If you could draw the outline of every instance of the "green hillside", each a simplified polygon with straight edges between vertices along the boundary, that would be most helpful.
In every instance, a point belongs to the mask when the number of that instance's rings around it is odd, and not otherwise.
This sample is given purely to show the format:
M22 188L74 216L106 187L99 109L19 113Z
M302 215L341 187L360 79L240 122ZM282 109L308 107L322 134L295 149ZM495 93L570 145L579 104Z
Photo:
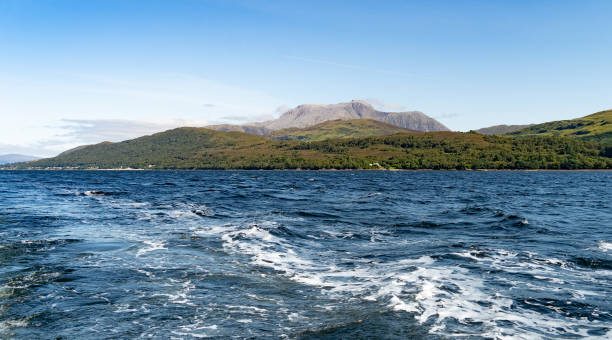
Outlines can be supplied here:
M111 168L129 167L136 168L165 168L188 167L180 164L187 164L192 160L201 157L204 150L209 153L219 154L223 150L238 150L255 147L259 144L270 142L259 136L238 132L224 132L201 128L183 127L118 143L103 142L98 144L75 148L61 154L57 157L41 160L40 165L45 166L64 166Z
M404 132L410 132L410 130L371 119L357 119L353 120L338 120L328 121L306 128L288 128L275 131L264 136L271 139L280 140L320 141L323 140L345 138L356 138L389 135Z
M586 140L600 141L607 143L612 143L612 110L599 112L585 117L570 120L554 121L536 125L520 130L507 133L508 136L519 137L546 136L558 136L575 137Z
M104 143L83 147L55 157L17 165L12 168L126 168L163 169L371 169L383 168L392 169L557 169L612 168L612 148L599 143L571 138L550 137L516 138L497 136L487 136L475 133L441 132L422 133L414 132L382 136L309 142L297 141L276 141L240 132L223 132L200 128L180 128L119 143Z
M520 130L534 125L535 124L530 124L528 125L497 125L479 129L475 130L474 131L481 134L488 135L499 135L508 133L514 131Z

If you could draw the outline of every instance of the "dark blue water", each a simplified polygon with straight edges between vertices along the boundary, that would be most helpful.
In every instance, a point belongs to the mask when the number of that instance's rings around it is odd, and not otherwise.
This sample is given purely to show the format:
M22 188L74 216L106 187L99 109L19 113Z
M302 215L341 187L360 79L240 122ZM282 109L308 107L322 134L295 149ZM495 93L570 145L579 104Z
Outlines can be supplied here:
M612 330L612 172L199 172L0 172L0 338L112 339L142 337L163 338L439 338L611 338Z

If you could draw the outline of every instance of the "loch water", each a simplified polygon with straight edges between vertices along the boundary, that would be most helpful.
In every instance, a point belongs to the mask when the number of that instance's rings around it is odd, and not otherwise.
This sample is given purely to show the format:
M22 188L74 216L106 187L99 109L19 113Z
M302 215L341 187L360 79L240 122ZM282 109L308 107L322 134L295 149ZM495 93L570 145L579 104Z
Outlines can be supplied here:
M549 339L612 338L612 172L506 172L262 171L0 171L0 338L31 339L215 338L294 339L370 338L385 339L437 338L482 339Z

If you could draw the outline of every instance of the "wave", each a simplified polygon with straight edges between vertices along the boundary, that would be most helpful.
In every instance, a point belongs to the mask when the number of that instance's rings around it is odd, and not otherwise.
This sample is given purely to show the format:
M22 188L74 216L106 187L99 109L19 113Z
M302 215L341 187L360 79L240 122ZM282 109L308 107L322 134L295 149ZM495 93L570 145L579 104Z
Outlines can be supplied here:
M146 240L141 242L148 246L142 248L137 251L136 256L139 257L151 252L158 250L167 250L167 247L165 246L165 242L162 241Z
M573 258L573 262L580 267L584 267L592 269L599 269L612 270L612 260L595 257L586 257L578 256Z
M444 265L444 259L437 259L427 255L416 258L387 262L376 262L365 259L357 259L332 251L319 251L315 248L308 249L292 243L293 239L284 238L285 232L270 232L279 226L269 221L267 227L253 225L243 228L219 229L225 250L230 252L249 255L251 265L271 269L277 274L302 284L319 288L322 294L339 301L352 297L378 304L389 310L408 313L420 324L429 327L430 333L447 336L479 336L495 338L523 338L528 339L570 335L585 336L588 331L603 325L599 322L591 322L579 314L564 313L564 309L547 309L545 314L525 305L520 305L510 296L499 290L488 288L487 280L462 267ZM480 262L486 261L492 267L504 271L522 273L531 271L536 279L561 285L566 282L553 276L559 265L558 260L550 259L546 265L528 261L530 255L500 250L489 250L481 253L468 251L456 255ZM350 263L352 267L348 268L343 263ZM456 327L457 323L465 327Z
M610 251L612 251L612 242L600 241L598 244L598 248L603 251L605 252Z
M363 199L377 196L381 195L381 192L376 192L374 193L370 193L359 197L359 199Z
M83 192L82 191L82 195L87 196L117 196L125 194L125 192L114 192L98 190L87 190Z

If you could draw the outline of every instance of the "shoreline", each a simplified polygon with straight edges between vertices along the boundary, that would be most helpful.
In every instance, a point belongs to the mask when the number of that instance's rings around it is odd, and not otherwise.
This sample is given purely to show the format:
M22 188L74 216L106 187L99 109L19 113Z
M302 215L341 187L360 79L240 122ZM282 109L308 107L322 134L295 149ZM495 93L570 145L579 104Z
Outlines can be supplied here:
M0 171L73 171L147 171L151 172L178 171L244 171L246 172L261 171L271 172L276 171L282 171L297 172L301 171L320 172L335 172L342 171L346 172L353 171L362 171L402 172L484 172L587 172L601 172L612 171L612 169L464 169L460 170L456 169L143 169L131 168L87 169L14 169L0 168Z

